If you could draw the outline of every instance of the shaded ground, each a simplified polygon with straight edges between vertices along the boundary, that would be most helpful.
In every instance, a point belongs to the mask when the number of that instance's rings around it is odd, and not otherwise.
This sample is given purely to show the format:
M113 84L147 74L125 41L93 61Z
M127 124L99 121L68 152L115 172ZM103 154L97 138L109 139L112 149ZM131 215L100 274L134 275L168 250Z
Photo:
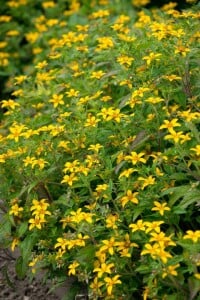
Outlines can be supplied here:
M19 280L15 272L15 260L11 257L9 253L4 250L0 250L0 300L38 300L36 299L43 300L59 300L63 297L59 297L53 293L49 293L49 287L42 284L40 279L35 279L31 282L27 279Z

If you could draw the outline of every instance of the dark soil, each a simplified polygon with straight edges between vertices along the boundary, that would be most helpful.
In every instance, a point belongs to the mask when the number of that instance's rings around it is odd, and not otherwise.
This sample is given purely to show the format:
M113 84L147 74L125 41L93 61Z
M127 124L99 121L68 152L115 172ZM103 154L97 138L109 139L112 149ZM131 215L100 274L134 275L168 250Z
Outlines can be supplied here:
M15 260L8 251L0 249L0 300L38 300L36 299L43 300L61 300L62 297L59 297L55 294L53 292L49 293L50 289L50 286L45 285L41 283L41 279L38 278L31 281L27 278L20 280L17 276L15 270Z

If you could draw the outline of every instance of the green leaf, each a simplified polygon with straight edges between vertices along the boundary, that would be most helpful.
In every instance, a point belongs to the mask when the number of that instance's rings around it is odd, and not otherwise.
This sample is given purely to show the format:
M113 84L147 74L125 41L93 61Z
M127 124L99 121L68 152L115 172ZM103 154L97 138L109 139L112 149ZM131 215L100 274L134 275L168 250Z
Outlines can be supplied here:
M19 277L19 278L23 279L25 277L28 267L28 263L30 259L31 255L31 252L36 240L36 236L32 234L30 234L22 241L20 245L21 255L17 260L16 265L16 271Z
M169 198L170 198L169 203L170 206L173 206L177 200L184 196L191 187L190 185L184 185L177 187L173 187L168 189L161 193L161 197L165 196L166 195L170 195Z
M196 203L196 202L200 202L200 191L196 189L190 189L183 198L183 199L180 203L180 208L185 209L190 205Z
M28 267L25 263L24 265L24 261L21 255L20 257L18 257L16 261L15 268L17 275L20 278L18 279L23 279L25 277Z
M2 274L5 278L7 283L12 289L16 288L12 281L11 280L8 273L8 265L6 265L2 267L1 272Z
M189 299L191 300L195 299L196 296L200 290L200 287L199 280L193 277L192 277L188 279L189 285L190 295Z
M18 231L18 237L22 237L25 233L26 232L28 227L28 223L26 222L24 222L20 224Z

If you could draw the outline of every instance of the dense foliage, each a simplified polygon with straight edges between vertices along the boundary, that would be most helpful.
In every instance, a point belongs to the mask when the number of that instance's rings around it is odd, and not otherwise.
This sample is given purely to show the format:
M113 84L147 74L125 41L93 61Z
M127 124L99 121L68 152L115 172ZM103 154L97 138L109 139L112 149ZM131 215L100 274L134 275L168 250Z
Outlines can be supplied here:
M199 299L200 295L200 228L199 207L200 203L199 172L200 143L199 126L200 117L199 88L199 5L187 10L177 11L175 3L169 3L158 9L138 9L142 1L130 1L99 0L80 3L72 0L66 10L65 1L40 1L44 11L31 21L36 29L26 34L26 47L35 53L33 63L9 82L12 93L10 98L2 100L3 118L0 129L0 152L1 208L4 213L0 229L2 245L20 250L20 256L17 261L16 270L20 278L29 272L33 274L40 269L46 270L46 276L56 283L62 282L69 276L74 276L88 288L89 299ZM14 11L20 15L30 1L21 0ZM14 67L8 57L4 57L4 70ZM7 26L13 24L4 15L0 20ZM65 299L74 299L71 293Z

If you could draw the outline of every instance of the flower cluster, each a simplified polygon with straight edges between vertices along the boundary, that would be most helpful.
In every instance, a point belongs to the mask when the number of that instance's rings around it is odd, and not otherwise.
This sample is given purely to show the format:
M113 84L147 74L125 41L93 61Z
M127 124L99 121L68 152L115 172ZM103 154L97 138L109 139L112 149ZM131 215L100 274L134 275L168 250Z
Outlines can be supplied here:
M129 1L125 4L114 0L99 0L81 5L77 0L72 0L67 10L63 2L43 1L41 14L34 20L34 30L25 35L34 52L33 66L13 78L12 95L2 101L3 117L0 126L0 165L1 197L5 202L4 214L0 236L13 251L17 245L23 258L23 267L16 269L21 277L27 267L34 273L40 268L44 268L46 277L60 282L70 276L75 276L87 286L89 299L184 299L199 296L200 237L198 212L200 195L199 174L200 139L199 132L200 109L197 59L199 52L198 5L184 11L177 10L174 2L157 9L139 10L139 6L146 6L150 1ZM12 8L26 7L28 1L7 1ZM59 14L52 18L55 11Z

